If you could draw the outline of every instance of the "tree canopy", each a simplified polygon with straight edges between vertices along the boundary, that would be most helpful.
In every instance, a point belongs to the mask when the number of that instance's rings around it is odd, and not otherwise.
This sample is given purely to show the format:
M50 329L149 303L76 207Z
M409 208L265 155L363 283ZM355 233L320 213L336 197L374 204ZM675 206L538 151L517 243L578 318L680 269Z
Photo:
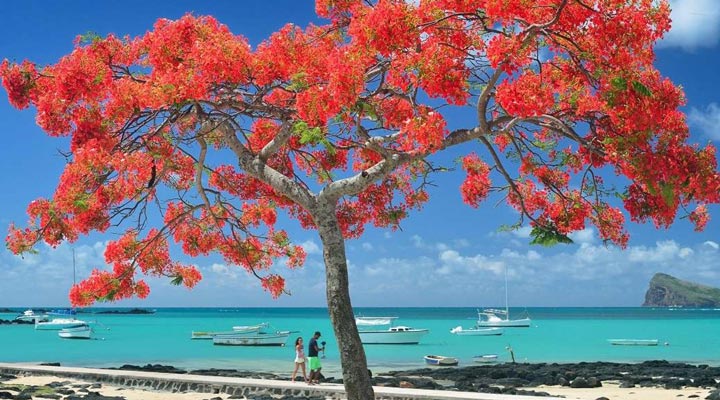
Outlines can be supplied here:
M40 67L30 61L1 63L0 77L14 107L37 109L37 123L51 136L71 136L66 167L51 198L34 200L28 207L29 221L25 227L11 226L6 243L14 253L23 253L42 240L53 246L89 233L123 226L125 235L109 244L104 255L112 270L97 270L70 291L75 305L149 294L138 273L171 277L175 283L193 287L202 277L194 266L172 260L168 249L175 241L189 257L214 253L258 276L273 297L284 292L284 278L270 267L279 258L292 268L302 266L306 255L276 223L279 211L297 219L307 229L317 228L320 203L331 202L344 239L361 236L368 225L393 228L428 200L427 176L439 170L427 157L462 143L474 148L460 160L467 177L460 188L465 203L478 208L491 192L499 192L520 214L519 224L531 224L535 243L548 244L567 241L568 234L594 224L602 239L623 247L627 244L626 218L666 228L681 213L702 229L708 220L707 204L718 203L720 192L715 147L688 144L688 129L681 108L685 101L682 90L655 70L653 45L670 27L668 3L655 0L430 0L417 3L398 0L317 0L316 11L328 24L303 28L288 24L255 48L212 17L187 15L175 21L161 19L142 37L79 35L74 50L54 64ZM471 109L477 122L462 129L449 130L444 110L457 107ZM160 226L148 226L150 211L162 215ZM628 178L625 186L606 183L616 175Z

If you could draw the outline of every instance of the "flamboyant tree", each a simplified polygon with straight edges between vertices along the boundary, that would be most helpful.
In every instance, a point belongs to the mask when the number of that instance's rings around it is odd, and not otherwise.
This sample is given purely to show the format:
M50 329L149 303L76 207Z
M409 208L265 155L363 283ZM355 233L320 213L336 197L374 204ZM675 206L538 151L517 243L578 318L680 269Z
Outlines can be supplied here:
M149 288L138 275L167 276L191 288L202 278L193 266L171 260L168 249L173 241L189 256L219 253L227 262L255 274L274 297L284 293L284 280L271 266L279 258L292 268L303 265L305 254L276 223L279 211L297 219L304 228L317 230L323 246L329 311L340 350L345 386L350 400L373 398L365 357L355 326L348 287L345 239L359 237L367 225L396 228L402 219L428 201L427 177L439 169L427 157L462 143L467 151L461 162L467 176L460 189L465 203L477 208L490 192L499 191L520 216L519 224L530 224L537 243L565 242L569 233L593 224L604 241L626 246L625 216L666 228L681 213L702 229L707 221L707 205L719 201L720 184L714 147L689 145L681 90L653 68L653 45L670 27L668 3L660 0L379 0L317 0L316 12L330 22L322 26L286 26L254 49L213 18L188 15L176 21L159 20L152 31L138 38L80 36L73 51L55 64L40 68L31 62L2 62L0 75L14 107L36 107L38 124L51 136L71 136L67 164L52 198L32 201L27 227L11 227L6 243L15 254L29 250L40 240L54 246L87 233L122 227L124 235L108 245L104 255L112 270L96 270L69 292L74 305L148 295ZM461 107L474 114L473 125L449 131L443 110Z

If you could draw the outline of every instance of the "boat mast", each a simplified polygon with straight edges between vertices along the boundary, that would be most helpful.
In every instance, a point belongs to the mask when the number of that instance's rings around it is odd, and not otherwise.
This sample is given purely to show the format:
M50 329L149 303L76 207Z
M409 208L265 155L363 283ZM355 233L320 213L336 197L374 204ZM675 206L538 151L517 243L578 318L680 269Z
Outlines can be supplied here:
M505 306L506 316L506 320L510 320L509 313L508 294L508 281L507 270L507 266L505 266L505 300L506 308Z

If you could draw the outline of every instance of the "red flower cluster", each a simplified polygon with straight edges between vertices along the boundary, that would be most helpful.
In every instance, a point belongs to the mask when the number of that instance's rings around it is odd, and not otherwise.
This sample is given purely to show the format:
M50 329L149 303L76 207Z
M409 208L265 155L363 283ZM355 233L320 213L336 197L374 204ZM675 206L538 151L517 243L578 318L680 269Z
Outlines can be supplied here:
M481 142L485 150L460 157L467 175L461 186L463 201L477 208L491 190L506 191L508 204L546 233L563 236L593 223L603 239L625 247L628 237L620 201L633 222L651 220L661 228L675 221L679 210L693 210L686 217L701 230L708 222L707 204L720 203L720 179L715 148L687 145L688 130L679 108L684 104L683 92L654 68L653 44L669 29L669 5L661 0L597 0L592 3L558 0L428 0L417 3L403 0L317 0L317 14L330 20L327 26L285 26L253 50L245 40L211 17L185 16L176 21L159 20L152 31L138 38L79 38L73 51L55 64L40 68L30 62L0 64L0 78L15 108L36 107L38 124L51 136L70 136L70 157L53 197L30 203L28 228L11 227L6 242L14 253L29 251L40 240L53 246L82 234L140 221L106 249L106 260L113 271L97 271L70 291L75 305L149 294L139 274L166 276L191 288L201 277L196 268L171 261L169 241L174 241L189 257L218 253L225 261L260 276L264 288L276 297L285 291L285 281L272 269L279 258L292 269L303 264L306 253L276 226L284 215L297 219L302 227L315 230L317 200L329 195L336 204L337 229L347 238L360 236L368 225L397 229L401 221L428 200L428 174L438 170L428 157L450 147ZM627 188L604 187L605 174L628 177ZM470 102L475 120L464 128L449 130L467 119L457 111ZM162 221L160 229L144 228L142 221ZM491 179L506 182L491 188Z

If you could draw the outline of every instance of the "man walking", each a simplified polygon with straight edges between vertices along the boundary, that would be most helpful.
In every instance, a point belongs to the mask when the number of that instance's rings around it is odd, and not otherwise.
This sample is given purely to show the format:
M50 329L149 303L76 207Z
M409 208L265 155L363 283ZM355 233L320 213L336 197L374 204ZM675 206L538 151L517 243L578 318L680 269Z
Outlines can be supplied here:
M310 371L309 376L309 384L311 385L319 383L320 376L321 364L319 356L319 352L325 349L324 343L322 348L319 347L317 341L321 335L320 331L316 331L313 336L309 341L308 354L308 362Z

